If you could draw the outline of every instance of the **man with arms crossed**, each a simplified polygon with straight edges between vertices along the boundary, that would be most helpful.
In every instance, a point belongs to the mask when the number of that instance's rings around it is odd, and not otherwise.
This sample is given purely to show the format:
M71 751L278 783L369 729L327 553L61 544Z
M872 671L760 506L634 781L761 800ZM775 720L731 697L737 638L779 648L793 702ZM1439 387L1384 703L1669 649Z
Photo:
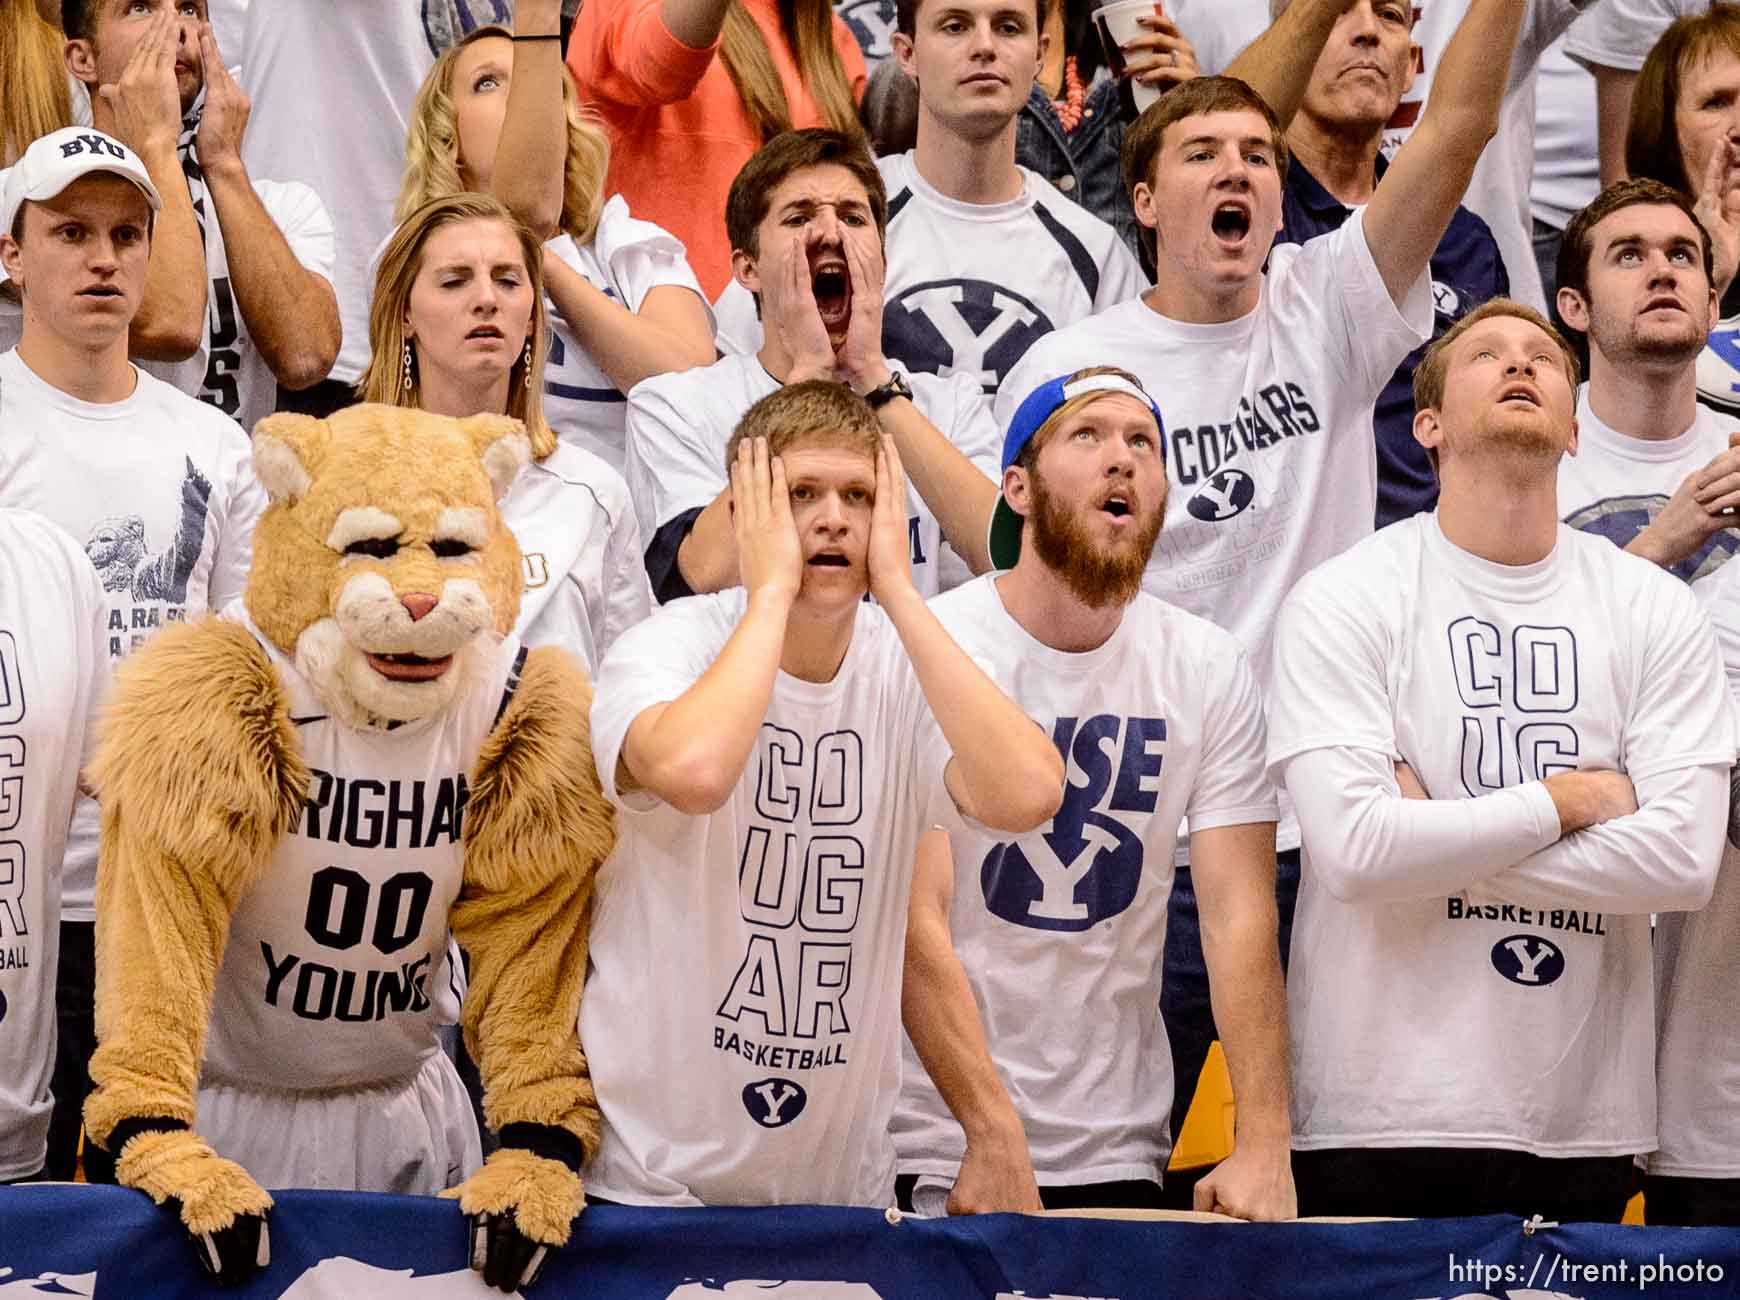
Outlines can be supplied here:
M1308 575L1277 620L1268 757L1296 805L1307 853L1291 958L1295 1174L1304 1213L1436 1217L1497 1213L1618 1222L1633 1187L1633 1157L1657 1145L1649 912L1699 909L1710 897L1720 857L1736 736L1710 626L1685 585L1652 564L1558 521L1559 458L1576 447L1576 362L1568 346L1533 310L1499 299L1467 316L1430 351L1417 373L1416 437L1433 454L1442 484L1437 512L1397 523Z
M1569 327L1587 335L1590 378L1578 396L1578 449L1559 464L1559 514L1571 526L1596 533L1692 582L1712 574L1740 549L1740 537L1732 531L1740 496L1740 426L1697 401L1697 363L1716 318L1711 241L1687 197L1654 180L1629 180L1611 186L1571 219L1560 247L1557 307Z
M82 542L105 593L104 642L110 659L121 658L166 621L194 618L242 594L252 531L265 499L250 469L248 441L230 418L143 372L128 362L128 328L145 290L157 193L138 155L113 138L88 128L67 128L37 140L8 174L0 199L0 265L23 293L23 338L0 361L0 505L37 510ZM48 1175L63 1180L73 1175L88 1059L94 1047L91 994L98 817L94 800L81 799L67 847L63 888L60 1037Z
M901 959L914 851L923 830L964 818L1017 835L1046 820L1058 808L1064 767L1049 740L952 640L912 585L905 493L897 451L868 406L842 386L814 380L789 386L751 406L730 442L731 509L742 587L669 605L618 639L599 673L592 732L605 789L619 809L619 847L600 875L582 1027L605 1125L585 1175L590 1192L606 1200L652 1205L774 1203L889 1204L896 1170L888 1129L899 1086Z
M1230 634L1139 589L1168 492L1159 413L1129 374L1098 367L1041 385L1019 408L1004 446L1004 490L990 545L999 570L933 601L934 612L970 655L989 664L1023 710L1048 730L1068 766L1063 805L1046 828L1017 838L964 829L927 835L914 879L904 992L905 1024L919 1060L908 1059L895 1133L903 1175L916 1176L911 1202L920 1211L1134 1206L1156 1208L1170 1140L1171 1063L1158 1003L1174 848L1181 818L1187 814L1210 978L1239 1110L1235 1153L1195 1186L1196 1207L1252 1218L1291 1217L1286 1030L1274 900L1275 795L1265 776L1263 710L1245 654Z

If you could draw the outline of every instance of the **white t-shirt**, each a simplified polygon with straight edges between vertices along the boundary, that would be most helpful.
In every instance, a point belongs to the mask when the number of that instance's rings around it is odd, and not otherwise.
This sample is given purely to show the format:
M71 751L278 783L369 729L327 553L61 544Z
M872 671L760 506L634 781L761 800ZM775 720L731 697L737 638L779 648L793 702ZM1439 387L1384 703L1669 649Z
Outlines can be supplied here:
M1641 68L1650 50L1665 30L1678 18L1702 13L1710 9L1709 0L1603 0L1594 9L1587 21L1578 24L1567 45L1569 55L1582 64L1635 72Z
M1041 1185L1159 1179L1171 1146L1172 1065L1158 1004L1175 838L1184 814L1196 830L1277 819L1277 803L1265 773L1263 709L1247 658L1228 632L1140 592L1108 642L1089 653L1062 653L1039 642L1009 614L988 574L932 602L941 623L1027 714L1050 733L1069 767L1063 805L1047 826L1011 840L963 828L950 835L956 875L949 925L988 1035L990 1051L1022 1123ZM964 1135L907 1042L902 1095L893 1130L902 1173L954 1176L964 1151Z
M1301 575L1371 532L1377 492L1372 406L1399 363L1430 334L1433 322L1431 285L1424 268L1398 311L1368 250L1362 213L1329 235L1273 249L1258 306L1238 320L1208 325L1174 322L1135 299L1049 336L1034 346L996 396L998 426L1007 427L1021 399L1042 383L1090 366L1116 364L1136 374L1163 412L1170 492L1162 531L1144 578L1145 590L1234 633L1250 657L1260 684L1267 682L1272 622L1282 600Z
M1496 566L1450 544L1432 513L1394 524L1303 579L1279 617L1269 715L1270 772L1293 789L1306 842L1289 970L1295 1148L1443 1146L1518 1149L1546 1156L1632 1155L1655 1147L1654 1046L1649 916L1664 878L1682 867L1685 803L1657 796L1689 771L1726 803L1726 768L1735 755L1735 732L1708 623L1684 584L1602 539L1560 525L1553 553L1533 565ZM1638 788L1640 812L1562 838L1544 777L1575 768L1624 770ZM1376 765L1366 790L1345 791L1386 807L1315 820L1303 779L1347 753ZM1362 840L1362 824L1388 814L1450 817L1456 828L1444 865L1415 864L1416 834ZM1395 759L1406 759L1434 800L1387 799ZM1493 858L1487 832L1520 812L1523 834ZM1690 815L1710 814L1708 871L1713 876L1722 812L1697 806Z
M1511 287L1511 296L1541 310L1546 306L1533 253L1530 196L1535 167L1536 70L1544 52L1594 0L1530 0L1513 58L1496 134L1483 151L1462 203L1488 223L1503 255ZM1418 14L1413 39L1422 48L1423 66L1383 137L1383 150L1391 158L1411 131L1429 95L1434 72L1468 8L1468 0L1413 0Z
M748 598L741 588L669 603L619 640L600 673L591 731L604 791L619 808L617 848L599 874L581 1029L603 1118L603 1139L585 1171L588 1190L606 1199L648 1205L812 1203L881 1206L891 1203L895 1159L888 1128L900 1085L901 986L911 869L919 834L933 824L957 819L942 780L950 754L892 624L877 606L861 604L849 648L832 682L810 683L780 673L756 746L732 794L712 815L689 817L644 792L623 796L616 787L617 762L631 722L648 707L677 698L706 672L742 617Z
M641 537L649 542L659 528L682 513L710 505L729 482L724 461L726 445L741 417L755 402L782 387L754 354L728 356L709 366L652 377L635 386L629 395L626 479L639 518ZM976 380L960 374L946 380L930 375L910 376L916 408L957 448L990 478L1000 478L1001 437ZM932 595L941 589L942 533L933 513L909 483L909 523L914 583L922 594Z
M82 543L102 583L106 600L105 645L112 661L122 658L165 622L185 620L228 603L245 587L253 527L266 502L252 471L249 442L231 419L139 370L133 395L112 405L82 402L45 383L11 350L0 359L0 505L39 511ZM99 818L95 802L82 796L66 851L63 917L92 921Z
M1596 93L1593 75L1567 55L1567 46L1581 27L1599 19L1612 0L1583 15L1543 53L1539 66L1536 101L1533 183L1529 194L1532 217L1562 231L1572 216L1595 198L1599 188Z
M563 443L547 458L525 466L500 506L523 554L525 583L514 633L526 646L559 645L577 657L592 677L617 636L646 617L653 605L638 530L625 483L614 469L580 446Z
M920 176L912 151L877 160L889 200L882 332L883 350L890 364L911 374L970 375L992 395L1027 349L1042 336L1137 295L1150 284L1133 255L1112 227L1067 197L1043 177L1021 167L1021 193L1005 203L967 203L944 196ZM730 352L757 352L764 336L751 294L733 279L719 297L719 313L729 317Z
M50 1080L55 1057L61 866L82 764L89 755L88 742L108 667L102 590L88 561L71 538L40 515L0 508L0 1183L33 1174L43 1166L51 1107Z
M1655 944L1656 1005L1658 1032L1657 1073L1660 1145L1648 1164L1650 1174L1680 1177L1740 1179L1740 1134L1732 1119L1740 1110L1740 1020L1734 990L1740 986L1740 851L1728 842L1710 904L1696 912L1664 912L1657 918ZM1710 617L1732 698L1740 708L1740 565L1734 565L1693 586Z
M332 281L340 308L344 342L329 379L354 384L368 363L369 255L393 229L392 210L400 187L410 107L437 54L464 30L489 21L512 22L513 0L281 0L250 6L241 56L242 86L253 106L242 152L250 173L304 183L320 196L333 220L336 252ZM311 93L310 77L319 77L318 93Z
M337 722L288 657L262 635L237 601L222 612L251 631L275 668L310 776L305 812L278 842L267 865L234 908L214 994L200 1083L282 1091L357 1087L403 1081L439 1050L431 998L447 957L448 914L460 891L464 873L463 820L469 774L515 684L524 653L515 638L481 642L474 686L437 715L393 729L352 728Z
M656 225L633 218L623 197L615 194L603 207L593 243L583 248L565 233L548 242L549 250L630 312L638 312L651 289L667 285L690 289L705 306L706 299L686 259L683 243ZM624 466L626 398L574 338L571 329L551 303L552 340L545 368L543 412L552 429L562 438L601 458L620 474Z
M1660 512L1683 481L1728 448L1730 432L1740 431L1740 424L1701 405L1691 425L1676 436L1663 439L1637 438L1613 430L1593 414L1586 383L1579 394L1577 413L1579 433L1577 454L1561 460L1558 481L1559 515L1573 527L1605 536L1617 546L1626 547ZM1726 529L1713 535L1697 552L1669 569L1683 581L1699 580L1716 571L1740 550L1740 531Z

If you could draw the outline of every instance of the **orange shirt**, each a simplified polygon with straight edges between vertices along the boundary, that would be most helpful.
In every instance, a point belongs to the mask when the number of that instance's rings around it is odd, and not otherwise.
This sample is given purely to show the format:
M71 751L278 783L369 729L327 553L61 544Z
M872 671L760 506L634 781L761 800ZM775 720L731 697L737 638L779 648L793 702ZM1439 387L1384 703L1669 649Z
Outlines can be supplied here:
M659 0L585 0L567 54L584 104L597 113L611 134L612 152L606 190L623 193L634 216L657 224L683 240L692 267L709 299L716 298L730 278L730 249L724 222L725 200L732 180L761 142L714 45L701 51L682 44L663 23ZM777 0L743 0L761 30L783 83L794 127L827 125L800 77L796 61L780 27ZM861 51L845 22L834 16L833 37L857 100L868 79Z

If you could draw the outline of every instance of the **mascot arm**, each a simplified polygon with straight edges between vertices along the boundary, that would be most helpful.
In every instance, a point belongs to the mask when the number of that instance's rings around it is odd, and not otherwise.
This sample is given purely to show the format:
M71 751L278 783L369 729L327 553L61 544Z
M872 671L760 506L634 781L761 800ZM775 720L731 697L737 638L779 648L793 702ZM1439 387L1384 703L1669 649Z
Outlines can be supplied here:
M165 629L118 670L91 771L104 809L97 891L96 1052L89 1067L95 1087L84 1110L90 1140L118 1156L118 1180L178 1204L184 1223L196 1234L213 1232L270 1206L270 1200L240 1168L218 1157L187 1128L195 1116L195 1093L215 981L233 909L302 807L308 780L276 675L254 638L239 625L211 619Z
M615 844L614 816L598 784L589 738L590 684L567 653L548 646L528 654L518 689L480 755L467 811L465 884L450 923L472 964L463 1020L466 1041L483 1074L486 1119L505 1141L481 1171L455 1190L464 1212L486 1222L508 1214L526 1239L549 1247L564 1243L582 1200L578 1169L585 1152L596 1149L600 1117L577 1034L577 1017L587 958L587 928L594 875ZM474 1229L474 1251L488 1248Z

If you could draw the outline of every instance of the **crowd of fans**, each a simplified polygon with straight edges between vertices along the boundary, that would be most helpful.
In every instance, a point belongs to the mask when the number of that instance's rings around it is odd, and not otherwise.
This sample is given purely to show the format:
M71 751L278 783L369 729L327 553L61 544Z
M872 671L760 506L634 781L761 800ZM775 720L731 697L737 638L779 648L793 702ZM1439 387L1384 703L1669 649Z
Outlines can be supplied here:
M30 846L0 865L0 1182L73 1177L92 1059L100 805L75 787L107 669L167 622L220 613L242 594L261 493L247 432L274 409L324 416L356 401L524 421L534 453L501 504L527 565L516 636L573 652L596 684L592 742L621 838L599 884L579 1028L604 1124L583 1165L591 1197L630 1204L891 1203L926 1213L1161 1204L1160 1177L1212 1040L1223 1042L1239 1118L1234 1153L1196 1187L1196 1206L1248 1217L1512 1213L1616 1221L1641 1186L1651 1222L1740 1224L1740 899L1730 807L1740 661L1740 301L1740 5L1702 0L1158 0L1120 48L1077 0L0 0L0 768L0 827ZM28 650L65 666L65 707L30 733L10 656ZM65 566L37 514L74 538L91 570ZM436 1160L405 1190L437 1191L468 1171Z

